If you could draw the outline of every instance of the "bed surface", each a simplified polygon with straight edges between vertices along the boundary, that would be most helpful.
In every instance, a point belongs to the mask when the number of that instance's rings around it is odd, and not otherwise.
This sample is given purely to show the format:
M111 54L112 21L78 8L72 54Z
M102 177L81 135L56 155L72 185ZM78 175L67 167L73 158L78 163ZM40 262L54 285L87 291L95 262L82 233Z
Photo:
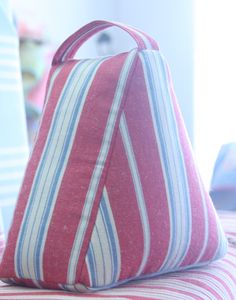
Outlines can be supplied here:
M179 300L229 300L236 299L236 212L225 212L221 211L219 215L222 221L223 226L229 240L229 247L227 255L222 259L212 263L208 266L196 269L159 276L157 278L133 282L117 288L92 294L77 294L60 291L46 290L40 290L6 285L1 282L0 291L0 299L6 299L10 300L19 299L30 300L41 299L50 300L99 299L129 299L136 300L140 299Z

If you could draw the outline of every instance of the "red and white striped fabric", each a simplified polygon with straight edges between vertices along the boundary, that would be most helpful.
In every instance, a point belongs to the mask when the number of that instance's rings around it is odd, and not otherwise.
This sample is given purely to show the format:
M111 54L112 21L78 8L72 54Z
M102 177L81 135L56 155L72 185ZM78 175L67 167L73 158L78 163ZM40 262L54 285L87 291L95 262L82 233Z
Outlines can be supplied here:
M96 293L83 295L63 291L47 290L32 289L24 287L8 286L3 284L0 287L0 299L15 300L35 300L39 299L50 300L76 300L101 299L140 300L145 299L168 300L236 300L236 247L231 243L229 247L227 255L222 259L207 266L186 271L178 272L160 276L156 278L139 281L134 281L122 286L105 291L101 291ZM225 212L220 214L223 225L232 242L232 233L234 233L236 243L236 213L229 213Z
M206 264L221 257L226 253L227 242L210 199L205 191L194 162L191 149L175 98L167 65L156 44L152 39L140 31L120 24L101 21L95 21L85 26L66 40L59 49L54 58L47 89L46 105L39 133L25 176L0 270L0 277L6 282L46 288L64 289L71 291L86 292L113 287L136 278L144 278ZM74 61L72 57L85 40L98 31L113 25L121 27L135 39L138 47L129 52L110 57Z

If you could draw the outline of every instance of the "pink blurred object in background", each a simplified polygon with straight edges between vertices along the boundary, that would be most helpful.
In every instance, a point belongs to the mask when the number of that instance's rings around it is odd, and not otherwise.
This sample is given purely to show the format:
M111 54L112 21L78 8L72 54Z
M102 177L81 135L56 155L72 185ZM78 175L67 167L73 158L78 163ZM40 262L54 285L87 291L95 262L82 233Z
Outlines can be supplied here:
M20 51L21 69L23 84L25 101L27 120L29 142L31 146L38 128L38 125L43 106L47 79L51 63L52 55L53 55L48 42L45 36L45 31L42 25L29 25L24 22L19 21L18 29L20 40Z

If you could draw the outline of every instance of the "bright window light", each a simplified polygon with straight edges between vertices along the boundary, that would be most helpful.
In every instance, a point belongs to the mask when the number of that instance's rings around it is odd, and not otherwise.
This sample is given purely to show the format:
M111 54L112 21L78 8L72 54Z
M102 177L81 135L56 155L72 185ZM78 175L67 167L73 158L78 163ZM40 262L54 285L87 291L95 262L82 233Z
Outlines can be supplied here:
M214 163L219 149L222 144L236 141L236 16L236 0L196 0L195 3L195 66L195 148L197 158L203 178L206 184L209 185Z

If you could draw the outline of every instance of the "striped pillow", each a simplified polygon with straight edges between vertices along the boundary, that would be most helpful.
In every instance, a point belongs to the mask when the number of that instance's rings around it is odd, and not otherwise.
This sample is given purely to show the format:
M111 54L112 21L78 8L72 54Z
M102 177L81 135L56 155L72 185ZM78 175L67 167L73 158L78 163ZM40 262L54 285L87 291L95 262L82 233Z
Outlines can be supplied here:
M205 264L221 257L226 253L227 243L213 206L204 188L195 165L190 146L174 94L167 65L154 41L141 31L123 25L100 21L94 21L81 29L66 40L55 54L47 88L46 104L37 140L28 165L0 270L0 277L7 282L45 288L56 288L82 292L112 287L136 278L143 278ZM97 59L77 60L71 59L79 47L94 33L113 25L119 26L133 37L139 46L127 53Z

